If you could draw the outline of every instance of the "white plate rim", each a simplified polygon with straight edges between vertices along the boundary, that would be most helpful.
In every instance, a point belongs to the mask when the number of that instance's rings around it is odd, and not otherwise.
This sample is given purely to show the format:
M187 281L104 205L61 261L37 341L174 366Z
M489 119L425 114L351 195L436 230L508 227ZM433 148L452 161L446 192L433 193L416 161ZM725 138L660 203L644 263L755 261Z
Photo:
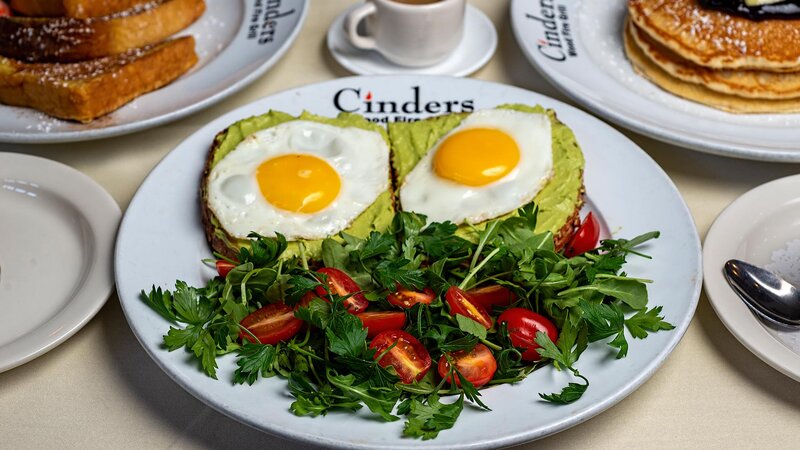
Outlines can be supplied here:
M439 445L434 441L405 440L401 445L381 445L382 448L408 449L421 447L438 449L451 448L492 448L517 444L551 435L589 419L618 403L648 380L663 363L684 335L693 317L702 287L702 279L700 242L692 216L676 187L663 170L648 155L629 139L601 121L574 107L534 92L493 82L444 76L422 75L397 76L393 75L377 75L342 78L290 89L268 96L232 111L206 125L181 143L154 168L141 186L145 186L161 164L166 163L178 153L180 148L195 137L205 133L211 136L221 129L220 123L233 123L237 118L251 115L241 112L256 105L268 103L271 97L295 92L303 88L352 83L362 80L379 79L386 85L395 85L397 79L403 79L412 84L424 84L426 80L444 80L471 83L475 86L501 87L536 97L549 107L556 109L561 114L569 112L606 129L618 139L637 150L637 154L653 169L652 174L664 182L670 196L679 200L681 210L673 212L685 218L687 227L684 231L691 234L686 245L693 249L689 252L696 263L692 273L686 313L673 323L676 329L670 331L668 342L649 362L646 369L634 375L614 395L594 404L579 414L540 430L536 435L526 432L492 438L476 443L462 443L456 446ZM370 448L374 445L351 441L347 442L288 429L270 428L269 424L255 423L242 415L210 400L196 387L185 383L180 370L158 356L163 349L154 350L149 347L146 338L138 327L134 315L135 303L140 301L134 293L129 294L122 285L124 276L121 261L125 258L122 250L131 219L127 212L120 226L115 256L117 263L115 270L118 294L127 320L137 338L150 356L177 384L200 400L223 414L259 430L311 444L347 448ZM129 205L129 212L138 208L138 191ZM573 130L580 126L569 124Z
M496 52L498 43L497 31L491 20L480 9L470 4L466 4L466 14L471 15L491 32L487 51L469 65L447 75L461 77L469 75L477 71L487 64ZM358 75L383 75L364 70L360 65L352 63L351 59L334 50L334 43L337 33L344 33L338 29L343 23L347 15L359 6L355 5L344 11L333 20L326 35L326 44L329 52L336 62L352 73ZM404 71L396 73L405 75L412 74L431 74L427 71L437 68L438 64L429 67L411 68L396 66ZM387 68L395 67L395 65L387 61Z
M113 251L117 229L121 216L121 211L115 200L95 181L81 172L63 164L44 158L18 153L0 152L0 161L15 169L14 177L24 177L30 180L45 179L38 184L54 190L68 202L82 215L90 227L94 244L91 266L80 288L64 307L52 317L33 330L5 345L0 347L0 372L12 369L44 354L70 338L92 319L106 302L113 290ZM55 323L60 325L56 331L44 333L43 329L55 328ZM44 178L44 173L53 176Z
M142 120L101 128L84 130L20 135L14 133L0 132L0 143L33 144L40 144L82 142L114 137L129 134L175 121L207 108L240 91L254 82L276 64L292 46L303 27L310 8L309 0L300 0L302 4L302 9L295 28L291 32L275 53L267 58L254 70L210 97L171 112ZM247 6L248 0L241 0L244 10L244 20L247 20ZM204 67L186 76L190 77L195 76L207 67ZM246 22L240 25L245 26Z
M800 175L792 175L763 184L747 192L735 200L722 211L713 223L708 232L703 247L704 287L710 303L717 315L726 327L742 345L770 366L794 380L800 381L800 356L788 348L770 334L766 330L759 320L727 284L723 276L722 267L726 260L738 257L735 253L736 243L741 241L742 235L746 230L735 225L745 218L752 217L754 211L766 207L760 202L756 202L755 198L792 189L796 192L800 187Z
M523 3L531 0L512 0L509 11L511 18L511 23L514 36L522 52L538 73L572 100L586 108L598 116L606 118L618 125L657 140L714 155L762 161L790 163L800 162L800 152L796 151L746 145L741 145L731 142L724 142L683 135L656 126L652 126L645 122L637 119L637 115L630 115L609 107L601 102L595 100L583 93L583 87L560 75L559 71L554 69L552 65L540 62L535 53L527 50L524 37L520 29L518 11L522 10Z

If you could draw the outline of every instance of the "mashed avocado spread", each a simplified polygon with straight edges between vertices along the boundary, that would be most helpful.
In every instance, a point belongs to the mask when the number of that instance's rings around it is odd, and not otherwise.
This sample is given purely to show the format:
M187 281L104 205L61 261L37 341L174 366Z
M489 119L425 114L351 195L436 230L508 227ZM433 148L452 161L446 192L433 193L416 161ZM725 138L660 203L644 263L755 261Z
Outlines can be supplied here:
M330 118L319 116L306 112L297 117L278 111L271 111L266 114L242 120L232 125L216 137L211 163L209 169L213 167L240 144L247 135L294 120L306 120L341 127L355 127L370 131L378 131L388 143L388 137L385 128L372 123L359 115L344 113L335 118ZM389 227L394 216L393 194L390 188L380 194L376 200L354 220L344 232L362 238L367 237L372 230L383 232ZM222 239L232 248L237 248L248 245L248 241L233 238L227 235L221 227L218 221L212 216L212 224L216 235ZM321 259L322 240L304 241L306 256L311 259ZM290 242L284 257L289 257L301 254L299 242Z
M540 106L533 107L519 104L510 104L497 107L500 109L508 109L524 112L545 114L549 116L552 126L553 177L535 197L533 201L539 208L539 212L536 232L550 231L556 234L574 213L582 186L582 173L584 166L583 155L572 131L565 125L557 120L555 113ZM394 168L398 189L406 177L428 151L446 134L458 126L467 114L453 114L416 122L392 123L388 125L390 139L392 143L392 164ZM468 239L474 239L474 229L482 229L481 223L473 227L466 225L460 225L458 234ZM515 211L504 217L516 215Z

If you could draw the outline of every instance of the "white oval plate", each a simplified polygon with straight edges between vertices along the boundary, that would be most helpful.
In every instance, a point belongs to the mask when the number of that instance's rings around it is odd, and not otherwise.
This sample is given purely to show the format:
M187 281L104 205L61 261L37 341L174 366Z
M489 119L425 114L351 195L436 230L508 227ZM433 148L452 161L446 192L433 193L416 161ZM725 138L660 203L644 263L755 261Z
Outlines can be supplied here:
M50 350L80 330L99 310L106 301L113 287L112 256L114 241L121 214L118 205L105 190L87 176L69 167L47 159L15 153L0 153L0 307L3 312L0 316L0 372L16 367Z
M728 206L717 218L707 234L703 251L704 260L705 288L711 304L719 317L733 335L754 354L779 371L800 382L800 330L787 330L770 325L758 318L730 288L724 278L722 269L725 262L730 259L740 259L774 270L787 266L780 261L789 258L794 261L794 273L783 274L791 281L798 283L800 275L800 218L800 175L795 175L764 184L744 194Z
M0 142L23 143L47 143L85 141L127 134L176 120L212 105L249 85L276 63L290 47L299 33L308 11L308 0L281 0L277 2L267 2L260 0L206 0L206 11L199 21L176 35L192 34L196 40L196 51L199 61L191 70L167 86L139 97L119 109L88 124L60 120L32 109L0 105Z
M650 377L676 345L689 324L699 296L701 281L699 240L691 216L674 185L653 160L623 135L582 111L533 92L509 86L469 79L415 75L344 78L294 89L256 101L216 119L183 142L151 172L132 201L122 223L116 251L116 277L119 296L129 324L149 355L182 387L224 414L264 431L323 446L369 448L483 448L509 445L547 436L588 419L624 398ZM467 407L453 430L442 432L436 440L422 441L401 438L402 423L380 423L363 415L334 413L322 418L295 417L287 410L291 402L284 379L261 380L252 387L232 386L230 382L235 366L233 354L220 359L219 381L205 377L183 351L167 352L160 346L169 324L140 300L139 293L153 285L172 289L177 278L199 286L215 274L199 261L210 256L200 221L198 184L207 151L215 134L235 121L275 109L297 114L304 110L332 117L342 110L361 113L375 121L415 120L426 115L412 112L437 109L440 113L492 107L510 101L555 108L560 118L574 130L586 156L585 182L590 206L601 215L612 235L631 237L658 228L664 236L645 249L654 259L632 258L626 270L633 275L656 280L650 288L652 305L663 305L667 320L676 325L675 331L656 333L644 341L631 339L629 357L616 362L605 344L595 345L583 355L577 367L593 382L584 397L574 404L555 407L538 399L537 392L555 392L566 384L566 375L545 367L516 386L504 385L485 391L483 399L494 411L484 413ZM411 113L379 113L381 106Z
M622 45L622 28L627 13L625 0L586 1L582 0L563 0L554 3L535 0L513 0L511 4L512 25L517 41L531 63L546 79L589 110L627 128L663 141L709 153L740 158L781 162L800 162L800 114L768 114L740 115L723 112L670 94L635 73L624 53Z

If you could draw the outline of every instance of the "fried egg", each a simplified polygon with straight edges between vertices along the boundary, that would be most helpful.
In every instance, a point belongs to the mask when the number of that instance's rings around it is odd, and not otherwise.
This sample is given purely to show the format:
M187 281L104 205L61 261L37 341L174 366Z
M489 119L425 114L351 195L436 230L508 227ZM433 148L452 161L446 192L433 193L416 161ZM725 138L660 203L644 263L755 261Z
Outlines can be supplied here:
M209 176L207 202L223 229L234 238L246 238L251 231L271 237L279 233L291 241L300 239L311 240L329 237L345 229L389 187L389 148L381 133L353 127L344 128L311 121L295 120L259 131L248 136L233 150L214 166Z
M399 192L402 209L426 215L429 222L478 223L507 214L531 202L553 175L551 124L547 115L500 109L476 111L463 120L460 125L442 137L405 178Z

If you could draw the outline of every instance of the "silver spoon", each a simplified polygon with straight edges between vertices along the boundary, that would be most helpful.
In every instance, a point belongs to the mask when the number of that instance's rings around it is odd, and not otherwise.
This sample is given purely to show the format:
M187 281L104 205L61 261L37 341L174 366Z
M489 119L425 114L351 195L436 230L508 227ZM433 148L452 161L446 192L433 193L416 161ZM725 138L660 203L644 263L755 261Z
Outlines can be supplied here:
M726 262L724 268L724 274L728 283L739 296L750 308L769 321L785 326L800 326L800 290L771 271L758 267L740 260L733 259Z

